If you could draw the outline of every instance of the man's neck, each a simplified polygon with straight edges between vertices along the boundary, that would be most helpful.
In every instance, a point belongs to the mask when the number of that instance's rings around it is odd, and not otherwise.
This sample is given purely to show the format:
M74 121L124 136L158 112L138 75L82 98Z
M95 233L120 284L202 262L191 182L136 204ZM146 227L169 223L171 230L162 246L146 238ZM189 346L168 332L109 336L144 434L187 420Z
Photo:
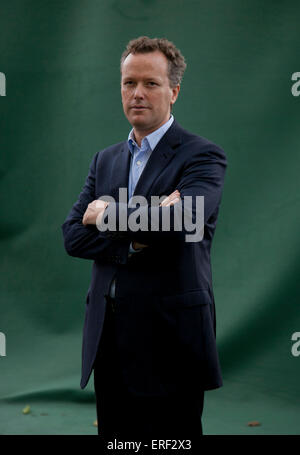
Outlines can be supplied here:
M167 119L157 126L149 130L139 130L134 127L133 128L133 133L135 140L139 147L141 147L141 145L143 138L147 136L157 130L166 123L170 120L171 114L169 114L169 116Z

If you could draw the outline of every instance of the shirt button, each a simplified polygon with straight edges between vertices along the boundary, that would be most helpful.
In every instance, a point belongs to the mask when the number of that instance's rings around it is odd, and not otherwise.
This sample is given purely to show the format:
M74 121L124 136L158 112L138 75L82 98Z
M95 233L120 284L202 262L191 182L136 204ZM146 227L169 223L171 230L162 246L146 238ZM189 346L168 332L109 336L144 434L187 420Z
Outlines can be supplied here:
M139 160L135 163L139 166L141 165L141 161Z

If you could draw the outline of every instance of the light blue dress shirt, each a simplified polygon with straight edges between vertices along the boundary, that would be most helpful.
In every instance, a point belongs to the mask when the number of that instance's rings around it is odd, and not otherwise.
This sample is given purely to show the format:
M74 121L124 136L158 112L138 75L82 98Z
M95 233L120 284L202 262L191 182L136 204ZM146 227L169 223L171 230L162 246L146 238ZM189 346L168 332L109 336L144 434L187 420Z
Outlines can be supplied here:
M170 119L158 129L143 138L141 144L140 148L135 141L133 129L130 132L128 138L128 143L131 154L132 155L130 168L128 188L128 200L132 197L137 183L142 172L152 152L160 140L172 124L174 119L173 115L171 115Z
M141 143L141 147L139 147L135 140L133 128L130 132L128 138L128 143L129 149L131 153L131 159L129 175L128 188L128 203L134 192L137 183L142 173L151 154L158 143L173 123L174 119L173 115L171 115L170 119L158 129L143 138ZM110 295L112 298L115 297L115 280L113 280L110 290ZM141 250L134 250L131 243L129 249L129 254L138 253Z

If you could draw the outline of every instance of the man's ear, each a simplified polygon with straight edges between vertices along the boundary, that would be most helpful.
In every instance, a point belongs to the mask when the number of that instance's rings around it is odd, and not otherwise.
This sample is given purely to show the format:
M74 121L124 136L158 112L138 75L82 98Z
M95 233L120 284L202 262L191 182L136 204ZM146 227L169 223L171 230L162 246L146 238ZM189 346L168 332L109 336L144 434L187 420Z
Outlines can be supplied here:
M175 86L176 87L171 88L172 92L171 103L170 102L171 106L176 102L180 89L180 86L179 84Z

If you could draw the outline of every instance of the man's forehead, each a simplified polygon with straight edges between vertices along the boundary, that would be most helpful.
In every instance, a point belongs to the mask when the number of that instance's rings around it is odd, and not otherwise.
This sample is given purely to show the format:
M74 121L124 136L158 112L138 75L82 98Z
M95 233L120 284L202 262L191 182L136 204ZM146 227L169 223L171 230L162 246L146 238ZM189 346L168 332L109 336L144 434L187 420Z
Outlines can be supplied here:
M143 53L129 54L124 61L122 67L122 74L124 75L134 71L139 71L139 73L145 73L150 72L163 75L167 70L168 66L168 62L165 56L159 51L153 51L155 52Z

